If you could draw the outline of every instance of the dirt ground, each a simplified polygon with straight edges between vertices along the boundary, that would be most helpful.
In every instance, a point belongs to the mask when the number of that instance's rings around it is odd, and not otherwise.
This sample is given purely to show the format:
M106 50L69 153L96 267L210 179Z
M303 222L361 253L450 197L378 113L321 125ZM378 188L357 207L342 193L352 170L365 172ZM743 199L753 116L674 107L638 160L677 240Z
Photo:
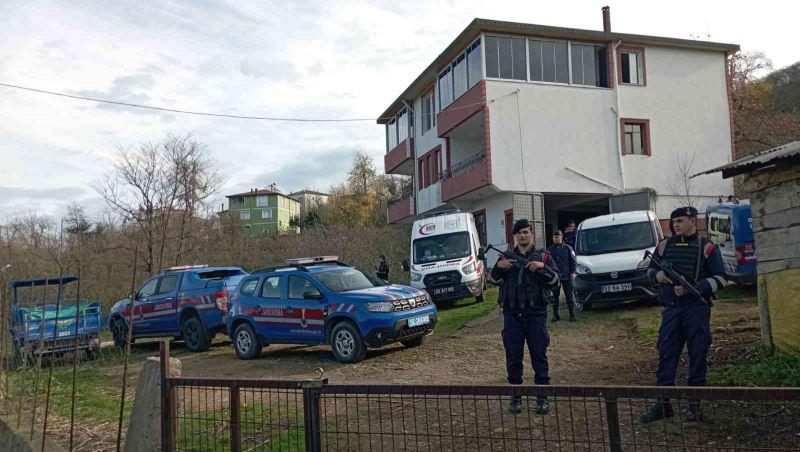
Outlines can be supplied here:
M377 350L371 350L363 362L353 365L335 363L328 347L275 345L265 348L260 360L243 361L236 358L229 342L219 342L211 352L181 357L184 376L227 378L309 378L314 376L317 368L322 368L330 383L415 384L505 384L505 358L501 340L502 316L496 310L450 336L431 335L424 345L416 349L406 349L400 344ZM637 302L620 306L596 309L583 313L577 323L562 321L549 324L551 343L548 353L552 384L623 385L653 384L657 355L655 344L661 308L652 303ZM732 363L732 358L759 340L758 311L754 300L723 301L716 302L712 316L712 332L714 340L709 360L710 372ZM526 381L532 380L531 368L526 357ZM686 362L682 362L679 377L685 378Z

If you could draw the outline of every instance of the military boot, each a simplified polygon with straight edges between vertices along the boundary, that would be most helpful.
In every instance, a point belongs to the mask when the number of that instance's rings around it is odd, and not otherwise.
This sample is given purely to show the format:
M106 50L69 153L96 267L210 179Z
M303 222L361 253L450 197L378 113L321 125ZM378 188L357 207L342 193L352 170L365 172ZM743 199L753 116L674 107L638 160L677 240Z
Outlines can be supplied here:
M647 423L667 418L674 417L674 412L671 403L667 400L659 400L645 413L640 416L641 423Z
M686 417L686 420L690 422L697 422L703 420L702 412L699 400L693 400L689 402L685 413Z
M538 414L542 414L542 415L550 413L549 412L549 402L547 398L545 397L538 397L537 399L536 412Z
M513 396L510 402L509 411L514 414L518 414L522 412L522 401L520 396Z

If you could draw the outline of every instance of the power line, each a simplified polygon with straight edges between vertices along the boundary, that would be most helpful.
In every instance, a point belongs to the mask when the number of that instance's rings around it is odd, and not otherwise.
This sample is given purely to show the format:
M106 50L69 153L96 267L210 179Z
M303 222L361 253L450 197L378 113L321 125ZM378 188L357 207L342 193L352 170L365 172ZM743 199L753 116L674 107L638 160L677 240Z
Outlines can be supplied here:
M32 92L80 100L137 108L183 114L236 119L291 122L362 122L369 121L390 120L395 118L395 116L374 118L303 118L260 116L239 115L220 113L202 112L139 104L75 95L6 83L0 82L0 86ZM478 103L450 107L450 111L466 108L470 108L479 105L484 105L483 101Z

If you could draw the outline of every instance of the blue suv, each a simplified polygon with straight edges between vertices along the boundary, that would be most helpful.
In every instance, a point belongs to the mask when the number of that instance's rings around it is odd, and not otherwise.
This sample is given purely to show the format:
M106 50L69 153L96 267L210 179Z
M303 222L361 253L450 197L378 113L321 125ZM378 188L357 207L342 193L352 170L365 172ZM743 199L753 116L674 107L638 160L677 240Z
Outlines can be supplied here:
M368 347L375 348L399 341L407 347L416 347L422 344L424 337L432 332L437 322L437 311L428 294L423 290L401 285L387 284L341 262L334 256L320 257L288 260L286 266L261 269L244 278L230 297L230 307L227 324L237 356L241 359L253 359L259 357L264 346L273 343L298 344L330 344L336 360L343 363L354 363L364 359Z

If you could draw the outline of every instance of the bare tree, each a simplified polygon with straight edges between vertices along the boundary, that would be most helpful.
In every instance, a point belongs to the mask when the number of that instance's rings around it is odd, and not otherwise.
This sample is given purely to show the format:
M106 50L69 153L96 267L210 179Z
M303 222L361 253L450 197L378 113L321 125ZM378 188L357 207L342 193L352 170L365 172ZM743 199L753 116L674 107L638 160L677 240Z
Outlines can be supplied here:
M137 228L144 254L143 259L146 271L151 274L163 265L168 245L174 241L177 262L184 252L185 240L192 235L191 229L195 215L204 202L213 195L222 183L222 177L213 167L207 147L188 136L168 135L161 143L144 143L134 151L119 148L111 173L93 183L93 187L115 213L121 217L124 224L132 224ZM173 232L174 227L173 220L177 217L181 220L177 232Z
M687 152L676 156L675 168L675 172L668 182L667 187L671 195L676 196L682 205L687 206L696 207L698 203L692 190L694 181L691 177L694 173L695 153Z

